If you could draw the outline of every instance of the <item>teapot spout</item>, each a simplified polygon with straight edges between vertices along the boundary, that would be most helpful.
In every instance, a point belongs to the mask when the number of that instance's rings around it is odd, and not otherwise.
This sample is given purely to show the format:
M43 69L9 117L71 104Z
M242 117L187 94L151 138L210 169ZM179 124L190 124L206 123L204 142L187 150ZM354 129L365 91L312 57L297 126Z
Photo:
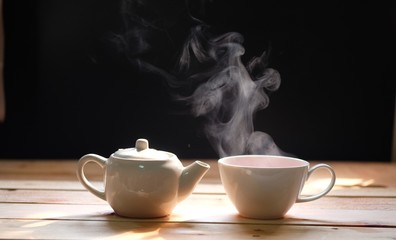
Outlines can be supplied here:
M210 165L200 161L195 161L195 162L184 168L181 175L179 179L178 200L179 202L183 200L189 196L193 191L198 182L200 181L205 174L210 168Z

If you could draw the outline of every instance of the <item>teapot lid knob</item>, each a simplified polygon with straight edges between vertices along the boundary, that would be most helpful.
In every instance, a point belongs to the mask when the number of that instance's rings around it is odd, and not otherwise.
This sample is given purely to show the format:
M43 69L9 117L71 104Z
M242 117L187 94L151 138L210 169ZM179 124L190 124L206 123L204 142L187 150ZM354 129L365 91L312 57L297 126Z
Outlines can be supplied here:
M149 145L148 140L144 139L137 139L135 145L136 150L139 152L141 151L149 148Z
M148 140L142 138L136 140L135 146L134 148L118 149L114 154L115 157L121 158L129 160L169 160L174 154L169 153L164 151L159 151L155 149L150 149Z

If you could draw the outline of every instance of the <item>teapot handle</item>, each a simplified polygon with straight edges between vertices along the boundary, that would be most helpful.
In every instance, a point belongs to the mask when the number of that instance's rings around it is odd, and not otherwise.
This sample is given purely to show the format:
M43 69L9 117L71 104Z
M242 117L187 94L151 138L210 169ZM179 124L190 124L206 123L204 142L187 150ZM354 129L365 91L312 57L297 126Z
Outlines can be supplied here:
M78 162L77 175L78 179L83 186L89 191L96 196L106 201L105 192L98 189L93 185L92 185L86 177L84 172L84 168L87 163L92 162L96 163L97 164L103 169L106 165L107 159L101 156L94 154L87 154L80 158Z

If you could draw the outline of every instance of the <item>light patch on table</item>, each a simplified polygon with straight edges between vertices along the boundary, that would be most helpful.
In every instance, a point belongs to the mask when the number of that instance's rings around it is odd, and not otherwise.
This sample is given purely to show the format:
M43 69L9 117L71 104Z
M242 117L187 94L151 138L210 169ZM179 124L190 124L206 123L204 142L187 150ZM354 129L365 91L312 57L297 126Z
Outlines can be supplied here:
M129 239L133 240L146 239L159 240L163 240L165 239L159 236L159 230L161 229L155 229L157 230L146 232L140 232L130 231L119 234L114 235L114 236L103 238L101 239Z
M342 189L345 188L354 188L375 187L380 187L373 184L375 183L374 179L351 178L337 178L334 186L332 190ZM317 180L307 181L302 192L302 195L312 194L319 193L320 191L325 189L329 183L330 179L319 179Z
M37 221L23 225L22 228L32 228L43 227L51 224L57 222L53 220L54 221L45 220L43 221L39 220L41 221Z

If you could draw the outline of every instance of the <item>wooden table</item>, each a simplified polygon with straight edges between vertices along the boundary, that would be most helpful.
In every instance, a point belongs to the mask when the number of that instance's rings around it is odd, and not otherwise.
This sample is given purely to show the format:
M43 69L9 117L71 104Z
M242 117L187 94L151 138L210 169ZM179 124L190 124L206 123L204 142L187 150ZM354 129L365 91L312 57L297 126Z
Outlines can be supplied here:
M211 169L199 184L192 195L178 205L171 216L165 218L146 220L130 219L116 216L107 203L86 191L77 180L75 173L77 160L36 161L22 160L0 160L0 239L170 239L340 239L396 239L396 165L389 163L326 162L335 168L338 178L335 187L327 196L312 202L295 204L284 219L274 220L253 220L240 217L226 196L220 182L216 160L206 161L211 164ZM322 186L327 184L327 172L323 170L312 176L304 190L305 195L319 190ZM99 184L102 177L102 170L93 164L88 172L89 178ZM184 161L185 166L190 161Z

